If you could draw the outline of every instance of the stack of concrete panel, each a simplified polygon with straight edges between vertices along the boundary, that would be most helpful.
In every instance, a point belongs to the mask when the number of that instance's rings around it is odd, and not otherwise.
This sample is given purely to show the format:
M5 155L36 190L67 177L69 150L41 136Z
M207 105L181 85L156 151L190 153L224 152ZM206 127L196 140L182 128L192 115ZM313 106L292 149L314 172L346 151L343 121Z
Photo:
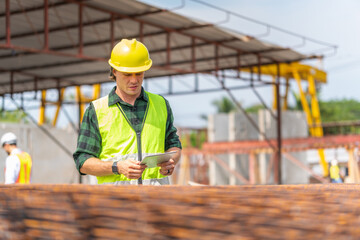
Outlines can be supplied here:
M229 118L228 114L218 114L216 115L210 115L208 118L208 139L211 139L212 142L219 142L228 141L229 137L229 123L228 118ZM210 185L229 185L229 179L227 171L216 164L215 161L211 161L209 165L209 175ZM229 158L227 154L216 155L227 164L229 164Z
M251 123L243 113L231 113L229 114L218 114L209 116L208 127L208 138L209 142L216 142L250 140L264 140L264 138L259 132ZM308 137L308 130L305 116L303 112L291 111L284 111L282 114L282 138L287 138ZM256 114L249 114L249 116L258 127L261 132L265 133L266 138L272 139L277 137L276 121L272 116L270 112L265 110L261 110ZM291 184L308 183L308 174L288 160L282 157L282 183ZM244 184L238 179L214 161L210 162L210 185L225 185L229 184L233 185ZM221 159L231 168L248 179L249 157L247 154L223 154L217 156ZM258 166L259 178L256 183L261 184L274 182L272 176L267 179L267 168L270 161L270 154L262 153L256 156L257 166ZM290 153L303 163L307 164L305 152Z

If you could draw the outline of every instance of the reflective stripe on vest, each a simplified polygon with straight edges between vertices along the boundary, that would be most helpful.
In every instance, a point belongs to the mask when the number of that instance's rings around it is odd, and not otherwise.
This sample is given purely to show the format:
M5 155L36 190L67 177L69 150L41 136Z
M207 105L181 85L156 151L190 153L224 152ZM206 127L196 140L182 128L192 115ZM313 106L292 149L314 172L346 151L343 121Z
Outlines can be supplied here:
M102 140L102 148L99 157L102 161L110 161L115 157L120 160L125 160L131 158L139 160L137 134L128 121L126 117L116 104L108 106L108 95L93 102L98 122L99 129ZM158 95L147 92L148 102L143 124L143 128L139 136L141 136L141 152L142 158L147 155L157 153L163 153L165 148L165 138L167 115L167 109L165 99ZM145 169L142 175L143 184L159 185L160 184L169 184L168 177L160 174L159 167ZM97 177L99 184L137 184L137 180L129 179L122 175L110 175Z
M29 154L25 152L23 152L16 154L20 161L20 170L16 183L20 183L25 184L30 183L31 178L32 162L31 158Z

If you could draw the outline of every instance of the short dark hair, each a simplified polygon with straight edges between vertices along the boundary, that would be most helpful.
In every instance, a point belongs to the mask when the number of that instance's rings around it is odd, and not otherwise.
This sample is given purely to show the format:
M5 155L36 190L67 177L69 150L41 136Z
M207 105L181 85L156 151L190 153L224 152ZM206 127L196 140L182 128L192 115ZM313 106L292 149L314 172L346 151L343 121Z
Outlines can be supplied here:
M17 146L17 143L12 141L13 142L4 142L2 146L3 147L6 145L4 144L9 144L11 146Z
M114 68L110 67L110 71L109 78L111 80L116 81L116 78L114 74L113 73L113 69Z

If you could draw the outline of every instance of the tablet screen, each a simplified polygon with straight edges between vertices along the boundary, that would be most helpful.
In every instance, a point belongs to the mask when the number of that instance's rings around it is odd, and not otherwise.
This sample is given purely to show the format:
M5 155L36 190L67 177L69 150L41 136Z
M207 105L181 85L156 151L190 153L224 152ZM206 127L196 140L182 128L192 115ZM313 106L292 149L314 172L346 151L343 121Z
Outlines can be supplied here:
M141 160L141 164L143 164L147 165L148 168L152 168L157 167L157 164L170 160L173 157L177 151L173 151L171 152L162 153L158 154L154 154L144 157L142 161Z

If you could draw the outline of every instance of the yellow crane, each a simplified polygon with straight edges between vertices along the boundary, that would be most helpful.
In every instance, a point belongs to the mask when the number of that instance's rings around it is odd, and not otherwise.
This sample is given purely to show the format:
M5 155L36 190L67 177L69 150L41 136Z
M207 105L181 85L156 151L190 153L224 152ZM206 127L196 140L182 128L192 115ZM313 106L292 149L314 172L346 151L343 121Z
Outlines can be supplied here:
M49 105L56 105L56 109L55 114L52 120L52 125L55 126L58 118L59 112L62 106L65 89L66 88L60 88L58 96L58 100L56 101L50 101L46 99L47 91L48 90L42 90L41 93L41 104L39 114L39 119L38 124L42 126L45 122L45 118L46 106ZM91 98L84 96L84 95L81 91L81 86L77 86L75 87L76 93L76 101L79 106L79 120L81 123L85 109L85 104L99 98L100 96L101 87L100 84L95 84L91 87L93 87L93 95Z
M306 117L309 128L310 135L314 137L323 137L323 129L321 125L321 119L319 106L316 89L316 82L321 83L327 83L327 73L312 66L301 64L297 62L289 63L290 64L283 63L279 65L280 72L279 76L285 79L287 84L284 95L279 97L284 111L288 109L288 102L289 82L292 78L296 81L298 88L302 107L306 115ZM277 76L277 67L276 63L271 65L264 65L260 67L260 73L264 75L268 75L272 76L274 83ZM329 175L328 164L325 159L324 149L319 149L318 151L321 165L323 170L323 174L326 178ZM259 68L257 67L250 68L241 68L240 71L251 72L255 74L259 72ZM276 97L275 84L273 90L273 109L276 109L278 99ZM302 83L307 81L307 91L304 90Z

